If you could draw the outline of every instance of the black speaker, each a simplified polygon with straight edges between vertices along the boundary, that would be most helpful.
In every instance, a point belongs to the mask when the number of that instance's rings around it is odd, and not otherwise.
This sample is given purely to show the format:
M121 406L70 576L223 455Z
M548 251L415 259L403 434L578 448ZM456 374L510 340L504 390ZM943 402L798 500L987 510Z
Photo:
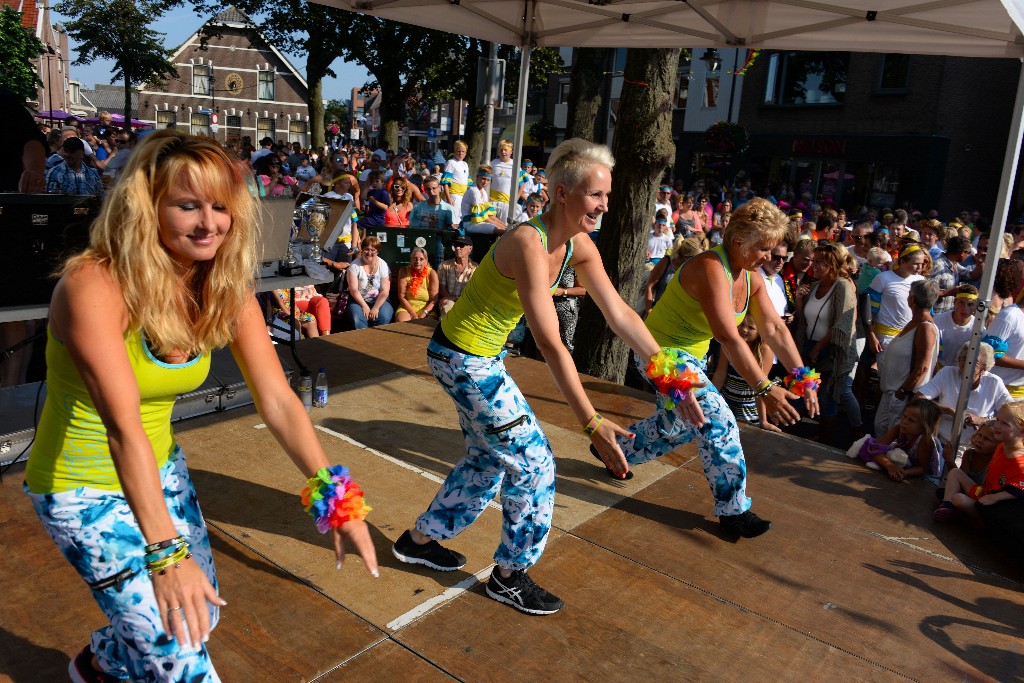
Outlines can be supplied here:
M0 233L4 246L3 257L8 259L6 267L0 267L0 307L48 304L56 282L52 275L66 258L84 249L88 244L90 227L98 212L99 202L96 197L81 195L64 195L0 193Z

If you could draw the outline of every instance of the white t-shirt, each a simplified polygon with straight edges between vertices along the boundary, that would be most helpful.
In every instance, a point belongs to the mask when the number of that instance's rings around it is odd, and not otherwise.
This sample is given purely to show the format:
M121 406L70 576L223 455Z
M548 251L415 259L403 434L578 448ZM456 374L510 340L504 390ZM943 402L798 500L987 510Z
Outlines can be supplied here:
M1006 354L1017 359L1024 358L1024 314L1018 306L1014 305L1004 306L986 331L986 336L995 336L1007 342ZM1008 387L1024 385L1024 370L995 366L991 371L1000 377Z
M784 282L780 274L776 273L770 277L763 269L759 271L765 282L767 292L778 315L781 317L786 313L787 302Z
M953 318L953 311L945 311L934 316L933 320L940 333L940 343L939 362L944 366L956 366L958 353L963 344L970 339L975 321L975 316L969 317L966 324L962 326L956 324Z
M910 322L912 315L908 301L910 287L913 282L924 279L921 275L913 274L904 278L892 271L882 271L871 282L868 293L872 303L872 322L900 330ZM878 302L877 311L874 304Z
M815 296L816 288L812 288L810 294L805 298L803 314L807 322L807 338L815 342L820 341L828 333L832 316L833 295L837 287L833 285L822 299Z
M492 179L490 186L490 190L494 192L499 192L511 196L512 192L512 183L513 177L512 160L503 163L500 158L494 158L490 164L493 169Z
M650 237L647 244L647 249L650 260L659 260L664 257L666 252L671 248L673 241L672 235L661 234Z
M992 417L1003 403L1011 399L1002 379L990 372L982 372L978 388L970 392L966 408L968 413L984 418ZM941 369L925 384L917 388L917 392L943 406L956 408L961 385L961 374L958 366L955 364ZM940 435L948 441L952 433L952 415L943 414L939 426ZM961 444L965 444L976 431L973 427L965 427L962 431Z
M371 274L366 271L363 265L362 258L358 257L350 264L348 272L355 275L357 279L358 291L366 303L371 306L375 303L380 291L382 280L390 277L390 271L386 262L378 257L378 266L376 272Z

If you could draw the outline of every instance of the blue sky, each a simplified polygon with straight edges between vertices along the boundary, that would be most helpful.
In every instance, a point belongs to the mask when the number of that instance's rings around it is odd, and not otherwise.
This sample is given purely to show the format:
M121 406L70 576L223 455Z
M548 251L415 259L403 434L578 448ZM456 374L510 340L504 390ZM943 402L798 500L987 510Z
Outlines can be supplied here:
M204 21L189 7L182 7L171 11L152 27L165 34L164 43L170 49L176 48L197 30ZM363 67L337 59L332 66L338 77L324 79L323 94L326 99L338 99L345 101L350 98L352 87L362 86L369 76ZM97 84L111 84L111 74L113 70L113 62L106 60L97 60L86 66L72 64L70 68L71 77L79 81L87 88L92 88ZM305 58L288 55L292 64L305 76ZM70 59L73 63L77 58L76 46L73 39L70 43ZM56 23L66 19L54 11L52 22Z

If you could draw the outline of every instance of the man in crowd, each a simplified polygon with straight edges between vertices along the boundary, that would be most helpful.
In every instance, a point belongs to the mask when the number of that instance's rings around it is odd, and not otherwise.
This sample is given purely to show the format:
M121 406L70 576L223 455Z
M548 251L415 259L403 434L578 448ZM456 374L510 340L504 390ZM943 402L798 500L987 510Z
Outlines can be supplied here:
M260 149L253 152L251 156L251 163L255 168L256 161L262 157L267 155L273 153L273 149L274 141L269 137L265 137L260 140Z
M45 172L47 192L51 193L101 196L103 192L103 185L99 173L84 163L85 149L83 141L77 137L69 137L62 142L63 160Z
M473 273L477 267L476 263L470 260L473 244L471 238L465 235L459 235L453 240L454 258L444 261L438 270L439 286L439 314L442 318L452 307L461 294Z

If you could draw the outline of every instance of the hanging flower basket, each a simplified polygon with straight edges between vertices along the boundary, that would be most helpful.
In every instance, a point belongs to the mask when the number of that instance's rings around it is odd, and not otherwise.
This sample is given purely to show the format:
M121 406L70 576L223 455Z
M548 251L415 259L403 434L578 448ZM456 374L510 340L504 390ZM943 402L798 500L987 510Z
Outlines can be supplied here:
M747 149L749 142L748 134L742 126L725 121L719 121L708 128L704 134L704 142L712 149L723 154L739 154Z

